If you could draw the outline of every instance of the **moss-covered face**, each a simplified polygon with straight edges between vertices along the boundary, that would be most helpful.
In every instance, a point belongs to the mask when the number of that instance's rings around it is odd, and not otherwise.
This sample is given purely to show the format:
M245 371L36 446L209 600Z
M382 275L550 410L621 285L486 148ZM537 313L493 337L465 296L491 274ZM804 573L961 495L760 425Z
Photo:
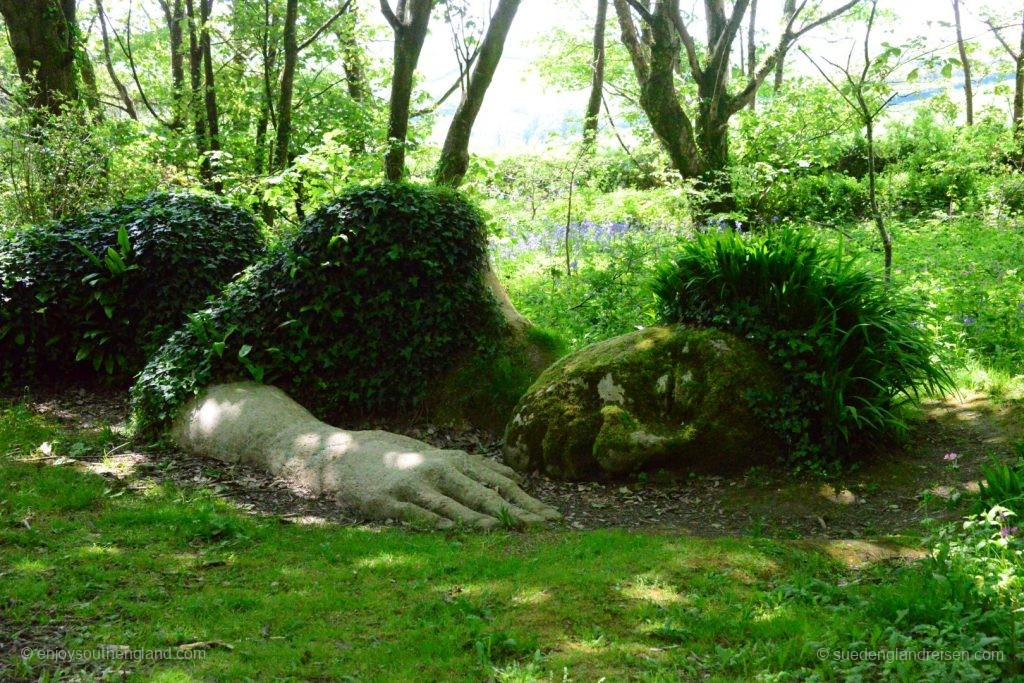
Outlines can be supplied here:
M773 461L781 448L753 409L748 396L776 392L782 385L777 373L758 351L740 339L720 331L677 327L654 327L595 344L562 359L542 374L519 403L506 432L506 460L522 471L541 470L555 477L576 479L599 476L616 476L655 466L684 471L727 471Z
M424 404L424 395L463 360L493 354L505 332L498 309L482 278L487 259L484 224L478 211L452 191L399 184L353 188L309 218L292 241L250 269L207 309L198 313L150 360L133 390L134 406L143 426L157 424L173 416L176 408L200 389L216 381L244 378L278 385L323 419L334 421L408 414Z

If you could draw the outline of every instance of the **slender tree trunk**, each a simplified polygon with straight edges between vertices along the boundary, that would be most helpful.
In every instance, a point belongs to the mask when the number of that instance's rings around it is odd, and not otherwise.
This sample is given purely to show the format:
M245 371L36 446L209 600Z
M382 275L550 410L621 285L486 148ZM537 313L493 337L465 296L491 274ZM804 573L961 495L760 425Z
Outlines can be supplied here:
M32 89L32 106L58 114L65 104L79 99L79 82L76 76L76 23L75 0L0 0L0 12L6 25L10 44L21 80Z
M607 10L608 0L597 0L597 15L595 23L593 36L592 79L590 93L584 118L583 131L585 144L593 144L596 137L602 100L606 56L605 43L605 28L607 21Z
M215 73L212 61L212 40L209 24L212 14L213 0L200 0L202 24L200 34L200 43L202 55L204 84L203 89L206 120L206 128L208 136L208 147L211 153L219 152L221 148L219 134L219 118L215 82ZM204 162L209 166L208 177L214 178L213 161L209 155ZM222 183L218 180L214 179L213 186L214 191L218 194L222 192Z
M205 182L209 182L212 178L208 157L209 149L207 135L206 117L199 104L203 97L203 54L198 34L198 19L195 11L194 0L186 0L185 8L188 25L189 43L189 70L191 93L189 108L193 121L197 151L201 159L200 168L201 179Z
M973 125L973 94L971 69L962 33L962 28L959 3L959 0L952 0L952 5L954 13L957 44L959 54L963 70L964 78L964 89L966 105L966 125L970 126Z
M385 173L388 180L397 182L405 176L405 159L413 81L420 54L427 31L433 0L402 0L399 5L401 16L394 15L385 0L381 0L383 10L387 8L385 14L394 31L394 52L389 113L388 136L388 150L385 157Z
M1024 145L1024 13L1022 13L1022 19L1020 41L1015 64L1016 68L1015 87L1013 102L1013 122L1015 135L1017 135L1021 145Z
M107 17L101 0L95 0L104 51L104 60L108 74L118 93L120 99L129 117L134 120L138 120L138 115L128 90L117 75L113 65L110 44L107 27Z
M773 92L777 92L782 86L784 78L784 71L785 51L782 51L778 56L775 67ZM796 10L796 0L785 0L783 10L784 15L783 22L788 22Z
M287 0L283 37L284 60L279 89L277 134L274 166L276 170L284 170L291 161L290 148L292 105L295 73L298 57L298 44L296 34L296 28L298 9L298 0Z
M891 237L884 224L883 218L877 201L876 186L876 161L874 143L874 121L868 115L865 119L865 124L868 152L869 199L872 216L883 245L884 259L884 275L886 282L890 281L892 266L892 244ZM862 104L867 112L867 107Z
M263 60L263 85L260 115L257 121L255 136L255 148L254 163L255 171L259 174L272 170L273 158L272 152L268 154L267 143L268 128L272 119L276 120L273 109L273 84L276 74L277 47L272 40L272 36L277 20L277 15L271 11L270 0L264 0L264 23L261 48Z
M175 130L180 129L185 119L186 109L184 54L184 41L183 24L185 17L185 11L181 0L173 0L173 6L166 0L159 0L168 28L168 34L172 83L173 113L171 118L170 127Z
M753 80L756 75L756 37L755 33L756 27L755 21L756 17L757 0L751 0L750 7L750 12L748 28L747 53L747 73L748 79ZM756 106L756 92L755 96L751 98L748 106L751 111L754 111Z
M502 54L505 40L521 0L498 0L498 4L488 26L477 57L468 78L468 85L456 110L446 136L436 170L434 179L436 183L456 187L460 184L468 169L469 159L468 147L472 129Z

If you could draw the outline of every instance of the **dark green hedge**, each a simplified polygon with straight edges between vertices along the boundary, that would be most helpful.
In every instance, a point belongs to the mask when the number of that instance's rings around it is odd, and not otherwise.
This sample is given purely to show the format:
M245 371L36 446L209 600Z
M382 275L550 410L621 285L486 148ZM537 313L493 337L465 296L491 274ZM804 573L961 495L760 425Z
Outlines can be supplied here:
M249 214L222 201L188 194L155 194L139 200L53 223L20 230L0 241L0 382L98 374L128 376L141 368L149 354L186 320L186 316L262 253L264 244L258 226Z
M306 220L297 235L226 288L223 295L197 314L156 353L140 375L132 393L137 418L144 430L171 418L179 405L211 382L245 378L277 385L326 420L390 415L417 405L429 384L443 376L461 356L484 348L498 337L500 314L480 275L487 262L484 223L478 211L452 191L400 184L353 188Z

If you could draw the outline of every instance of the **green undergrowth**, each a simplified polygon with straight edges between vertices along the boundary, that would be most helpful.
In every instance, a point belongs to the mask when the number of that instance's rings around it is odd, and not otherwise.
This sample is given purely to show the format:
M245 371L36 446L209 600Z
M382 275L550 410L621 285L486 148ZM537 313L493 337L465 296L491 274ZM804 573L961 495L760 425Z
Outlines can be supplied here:
M818 651L921 650L1004 651L1006 622L960 583L953 587L925 563L852 570L832 559L818 546L759 538L700 539L672 534L550 529L528 533L420 533L394 528L283 524L277 517L245 515L204 488L179 488L161 481L161 459L121 482L53 461L24 462L44 442L56 456L77 443L83 460L109 446L109 432L66 432L19 406L0 408L0 620L18 647L88 649L112 644L161 649L199 641L211 643L202 660L122 663L129 680L180 681L219 680L491 680L508 681L557 680L833 680L840 678L915 680L982 680L1019 674L1012 662L912 661L821 660ZM2 654L0 680L65 680L97 670L22 657L11 649ZM876 547L908 542L895 538L871 542Z

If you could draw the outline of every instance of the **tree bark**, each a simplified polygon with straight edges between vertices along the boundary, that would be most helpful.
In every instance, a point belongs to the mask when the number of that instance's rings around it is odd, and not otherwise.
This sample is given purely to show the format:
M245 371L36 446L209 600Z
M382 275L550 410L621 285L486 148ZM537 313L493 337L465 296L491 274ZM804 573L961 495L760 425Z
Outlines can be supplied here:
M209 23L212 15L213 0L200 0L200 14L201 24L199 37L203 68L203 91L204 107L206 118L207 144L209 152L203 161L208 167L207 177L213 180L212 185L215 192L219 194L223 191L222 184L216 177L211 154L219 152L221 148L219 135L219 117L216 93L215 76L212 60L212 41Z
M79 83L75 71L77 30L75 0L0 0L0 12L6 25L10 44L21 80L32 89L32 106L56 114L61 112L65 105L80 98Z
M261 107L255 133L255 144L254 165L255 171L259 174L270 171L273 163L273 152L268 153L267 140L267 132L272 119L276 120L273 108L273 83L276 78L276 64L278 49L272 40L273 30L276 26L277 14L272 11L270 0L264 0L264 21L261 48L263 62L263 83Z
M593 39L592 72L591 88L584 118L583 129L584 140L586 144L593 144L596 137L602 100L606 56L605 43L605 28L607 21L607 10L608 0L597 0L597 15L594 28Z
M954 13L957 44L959 54L963 70L964 78L964 87L966 107L966 125L970 126L973 125L973 95L971 69L962 33L962 28L959 4L959 0L952 0L952 5Z
M189 42L189 71L191 95L188 109L192 116L194 128L197 151L201 158L200 173L204 182L209 182L211 178L211 169L208 162L208 149L206 118L199 106L203 93L203 66L203 54L198 34L198 19L195 11L194 0L186 0L185 9L188 26Z
M458 187L468 169L469 159L468 147L472 129L502 54L505 40L521 0L498 0L498 5L491 19L469 76L467 85L448 130L437 166L434 179L437 184Z
M287 0L283 37L284 62L280 79L276 147L274 162L275 170L284 170L291 161L290 148L292 105L294 85L294 78L298 57L298 43L296 33L296 28L298 9L298 0Z
M110 44L107 27L107 17L101 0L95 0L97 15L99 20L104 51L104 60L108 74L129 117L134 120L138 121L138 115L127 88L117 75L113 65Z
M750 7L750 14L748 26L747 43L747 76L749 80L754 80L756 73L756 37L755 33L756 27L756 16L757 0L751 0ZM756 105L756 92L754 97L750 98L749 109L754 112Z
M784 63L786 54L783 50L779 55L775 66L773 92L778 92L783 83L784 75ZM796 10L796 4L795 0L785 0L783 11L784 15L783 20L787 24L791 22Z
M182 24L185 18L184 8L181 0L173 0L173 5L169 4L167 0L159 0L168 27L170 62L172 81L173 112L170 128L177 130L182 126L185 115L185 81L184 58L184 37Z
M394 35L393 69L390 98L388 132L388 148L385 158L385 173L388 180L397 182L405 176L405 156L413 81L418 61L427 31L433 0L399 0L397 16L386 0L381 0L381 9L392 28Z

